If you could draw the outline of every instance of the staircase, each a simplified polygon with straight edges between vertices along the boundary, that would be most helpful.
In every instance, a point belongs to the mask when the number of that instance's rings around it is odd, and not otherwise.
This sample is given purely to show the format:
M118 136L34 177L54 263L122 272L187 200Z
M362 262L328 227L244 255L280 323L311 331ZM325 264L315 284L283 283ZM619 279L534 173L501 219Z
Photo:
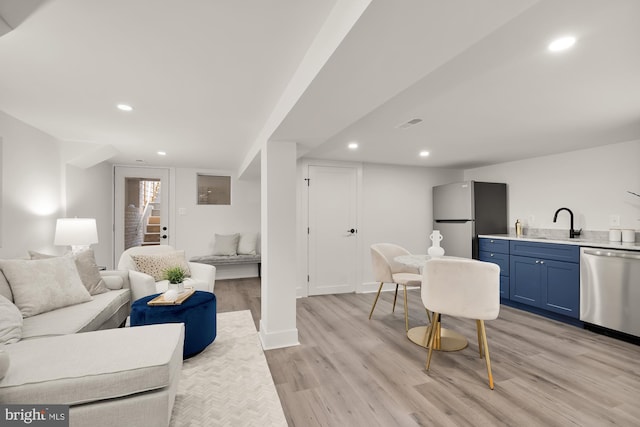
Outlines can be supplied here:
M152 209L151 214L147 218L143 237L142 246L160 245L161 235L161 223L160 210L156 204L154 204L154 208Z

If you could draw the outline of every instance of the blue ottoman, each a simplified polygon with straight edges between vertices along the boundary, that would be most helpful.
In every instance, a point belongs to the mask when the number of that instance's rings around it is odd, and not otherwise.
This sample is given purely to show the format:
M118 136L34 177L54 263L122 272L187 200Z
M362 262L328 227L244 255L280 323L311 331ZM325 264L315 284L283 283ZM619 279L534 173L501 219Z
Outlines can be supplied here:
M216 320L216 298L213 293L202 291L197 291L180 305L150 306L146 303L160 294L154 294L137 300L132 304L130 318L130 326L136 326L167 323L185 323L185 336L183 354L184 359L194 356L203 350L215 340L217 331Z

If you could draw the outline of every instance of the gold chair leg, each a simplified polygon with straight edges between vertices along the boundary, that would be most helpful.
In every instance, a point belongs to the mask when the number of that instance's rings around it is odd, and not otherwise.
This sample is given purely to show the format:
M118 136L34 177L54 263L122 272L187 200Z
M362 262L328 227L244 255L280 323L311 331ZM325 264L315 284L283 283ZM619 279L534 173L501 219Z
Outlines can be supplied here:
M478 320L481 327L482 337L483 344L486 362L490 389L493 390L494 388L493 376L492 375L490 359L487 340L486 333L485 325L483 320Z
M426 370L429 370L432 353L434 347L437 334L437 326L439 319L439 314L434 312L432 319L430 337L430 341L427 359L426 362Z
M477 327L477 331L478 347L480 358L484 357L483 356L482 336L481 333L481 325L480 320L476 320Z
M397 300L398 286L400 285L396 284L396 288L394 298L392 310L392 314L393 313L395 312L396 300Z
M405 326L407 333L409 329L408 315L408 311L407 292L407 287L405 284L404 289L404 302L405 322Z
M370 312L369 319L371 319L372 315L376 305L381 292L381 290L383 286L383 282L381 282L375 299L371 310Z
M431 314L428 309L425 309L429 323L431 323Z

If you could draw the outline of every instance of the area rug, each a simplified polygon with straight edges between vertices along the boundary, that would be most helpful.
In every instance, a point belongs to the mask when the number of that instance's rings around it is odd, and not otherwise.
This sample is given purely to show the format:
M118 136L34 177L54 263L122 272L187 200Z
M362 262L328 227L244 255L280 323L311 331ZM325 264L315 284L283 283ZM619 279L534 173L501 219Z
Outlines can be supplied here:
M230 426L234 427L249 426L287 426L282 407L249 310L223 313L217 314L217 336L214 342L201 353L184 361L183 367L170 425L174 427L191 426Z

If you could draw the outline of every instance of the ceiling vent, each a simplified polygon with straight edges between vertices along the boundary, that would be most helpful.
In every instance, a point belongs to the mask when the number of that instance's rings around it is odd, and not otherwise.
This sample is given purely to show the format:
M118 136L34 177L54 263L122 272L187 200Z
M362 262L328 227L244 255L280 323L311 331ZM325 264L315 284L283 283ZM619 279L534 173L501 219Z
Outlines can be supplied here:
M415 118L400 124L395 127L398 129L406 129L423 121L423 120L419 118Z

